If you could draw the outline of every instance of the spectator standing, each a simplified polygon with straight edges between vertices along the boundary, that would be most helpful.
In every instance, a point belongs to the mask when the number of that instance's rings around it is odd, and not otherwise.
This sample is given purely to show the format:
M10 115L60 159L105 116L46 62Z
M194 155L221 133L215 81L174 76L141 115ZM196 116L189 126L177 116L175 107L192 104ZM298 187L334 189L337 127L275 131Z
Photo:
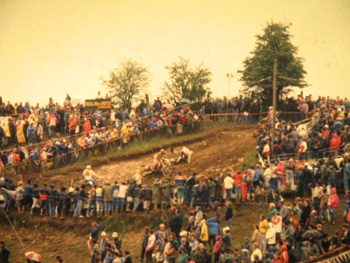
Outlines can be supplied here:
M180 207L181 206L184 204L185 191L186 177L187 176L183 175L181 171L180 171L176 177L175 176L175 180L177 187L177 194Z
M230 229L231 227L231 223L233 215L233 211L232 204L230 201L226 201L226 205L227 209L226 208L225 220L227 221L227 225Z
M233 175L233 176L235 188L236 200L237 203L240 203L242 199L242 190L241 185L242 187L242 182L243 176L241 172L240 171Z
M0 253L1 253L0 255L3 263L9 263L9 257L11 253L9 249L6 246L5 242L3 241L1 241L0 244Z
M229 200L229 202L232 198L232 190L234 186L234 182L235 182L233 178L232 178L230 174L226 174L228 175L225 178L223 184L224 182L224 186L226 193L226 200Z
M148 243L149 235L150 237L149 231L149 227L145 227L144 230L144 236L141 249L141 263L143 263L143 261L146 251L146 247Z
M132 263L132 259L129 252L130 251L126 251L124 252L124 256L125 260L124 258L124 263Z
M154 230L149 230L149 235L147 244L145 249L146 255L146 263L152 263L152 257L153 251L155 247L156 243L156 237L153 231Z
M109 216L112 212L113 204L113 188L109 182L108 182L103 186L102 190L102 194L103 196L104 206L105 216Z
M335 224L336 207L337 208L339 204L339 199L337 193L336 188L332 188L331 191L332 191L332 195L328 198L328 204L327 204L330 210L331 218L331 223L334 224Z
M100 242L101 261L103 262L103 261L107 254L107 245L111 244L110 243L107 237L107 235L105 231L104 230L101 234L101 238L102 238Z

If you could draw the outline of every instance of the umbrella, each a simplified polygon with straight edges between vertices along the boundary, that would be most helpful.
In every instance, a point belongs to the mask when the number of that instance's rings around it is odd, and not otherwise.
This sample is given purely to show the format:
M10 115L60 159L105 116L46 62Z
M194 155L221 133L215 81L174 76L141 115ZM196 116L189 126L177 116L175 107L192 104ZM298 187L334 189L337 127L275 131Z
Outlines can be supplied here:
M170 104L165 104L161 107L167 109L167 110L171 110L175 109L175 106L174 106Z
M304 231L306 232L302 234L302 238L307 238L305 239L313 238L317 239L321 237L322 235L322 233L317 230L306 230L308 231Z
M42 260L42 259L41 255L35 252L29 252L25 253L25 256L29 259L34 261L41 262Z
M180 103L185 104L191 104L191 101L187 99L184 98L180 100Z

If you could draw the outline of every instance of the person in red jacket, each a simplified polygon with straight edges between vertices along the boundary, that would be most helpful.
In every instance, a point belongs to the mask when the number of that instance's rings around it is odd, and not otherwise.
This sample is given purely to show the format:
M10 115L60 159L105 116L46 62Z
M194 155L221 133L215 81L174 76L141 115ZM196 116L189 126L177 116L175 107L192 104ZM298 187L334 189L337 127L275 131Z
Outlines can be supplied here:
M283 243L283 245L281 245L281 253L279 261L281 263L288 263L289 261L289 257L287 247L287 243Z
M49 195L49 189L47 188L47 184L44 184L42 189L40 191L41 209L40 215L43 215L44 211L45 209L47 214L48 213L48 209Z
M282 182L285 174L285 170L284 166L282 162L279 162L273 173L277 175L277 190L280 191L281 189Z
M84 120L85 121L84 123L84 127L85 137L90 133L91 129L91 124L90 119L89 121L86 117Z
M240 171L238 172L231 177L234 179L235 188L236 200L237 204L238 203L241 201L242 197L242 190L241 185L242 187L242 182L243 176L241 172Z
M77 127L78 122L74 115L70 115L72 116L68 119L70 134L71 136L74 135Z
M334 218L336 213L336 208L338 207L339 203L339 199L337 193L336 188L332 188L331 191L332 191L332 195L328 198L328 200L327 204L330 210L331 214L331 220L332 224L335 224Z
M332 137L330 141L330 150L339 150L340 145L341 143L341 139L336 132L335 132Z

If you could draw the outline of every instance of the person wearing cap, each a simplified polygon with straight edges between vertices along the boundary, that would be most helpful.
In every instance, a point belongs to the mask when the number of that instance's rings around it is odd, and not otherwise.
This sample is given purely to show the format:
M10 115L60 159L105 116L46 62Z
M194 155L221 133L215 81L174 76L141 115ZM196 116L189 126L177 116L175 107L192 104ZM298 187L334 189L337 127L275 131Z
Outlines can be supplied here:
M100 245L101 259L102 263L107 254L107 245L111 244L110 243L107 237L107 235L105 231L102 231L101 236L102 240L101 238Z
M24 195L23 182L19 181L21 182L18 182L18 187L16 189L15 195L16 201L18 204L18 213L20 214L24 208Z
M118 238L118 234L117 232L113 232L112 237L112 242L116 247L118 251L121 251L122 241L122 240Z
M84 181L86 183L91 182L89 181L93 182L93 183L96 188L98 184L96 183L95 179L100 179L95 172L91 169L91 165L87 165L85 170L83 171Z

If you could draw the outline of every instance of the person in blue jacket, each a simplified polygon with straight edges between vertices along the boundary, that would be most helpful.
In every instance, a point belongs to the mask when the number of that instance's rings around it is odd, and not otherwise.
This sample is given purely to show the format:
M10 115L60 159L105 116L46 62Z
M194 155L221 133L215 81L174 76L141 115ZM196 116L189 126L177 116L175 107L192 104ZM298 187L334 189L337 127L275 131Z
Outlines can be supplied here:
M215 244L215 240L216 236L221 234L221 232L220 225L216 222L214 218L213 217L208 220L207 221L207 225L209 229L209 245L213 245Z

